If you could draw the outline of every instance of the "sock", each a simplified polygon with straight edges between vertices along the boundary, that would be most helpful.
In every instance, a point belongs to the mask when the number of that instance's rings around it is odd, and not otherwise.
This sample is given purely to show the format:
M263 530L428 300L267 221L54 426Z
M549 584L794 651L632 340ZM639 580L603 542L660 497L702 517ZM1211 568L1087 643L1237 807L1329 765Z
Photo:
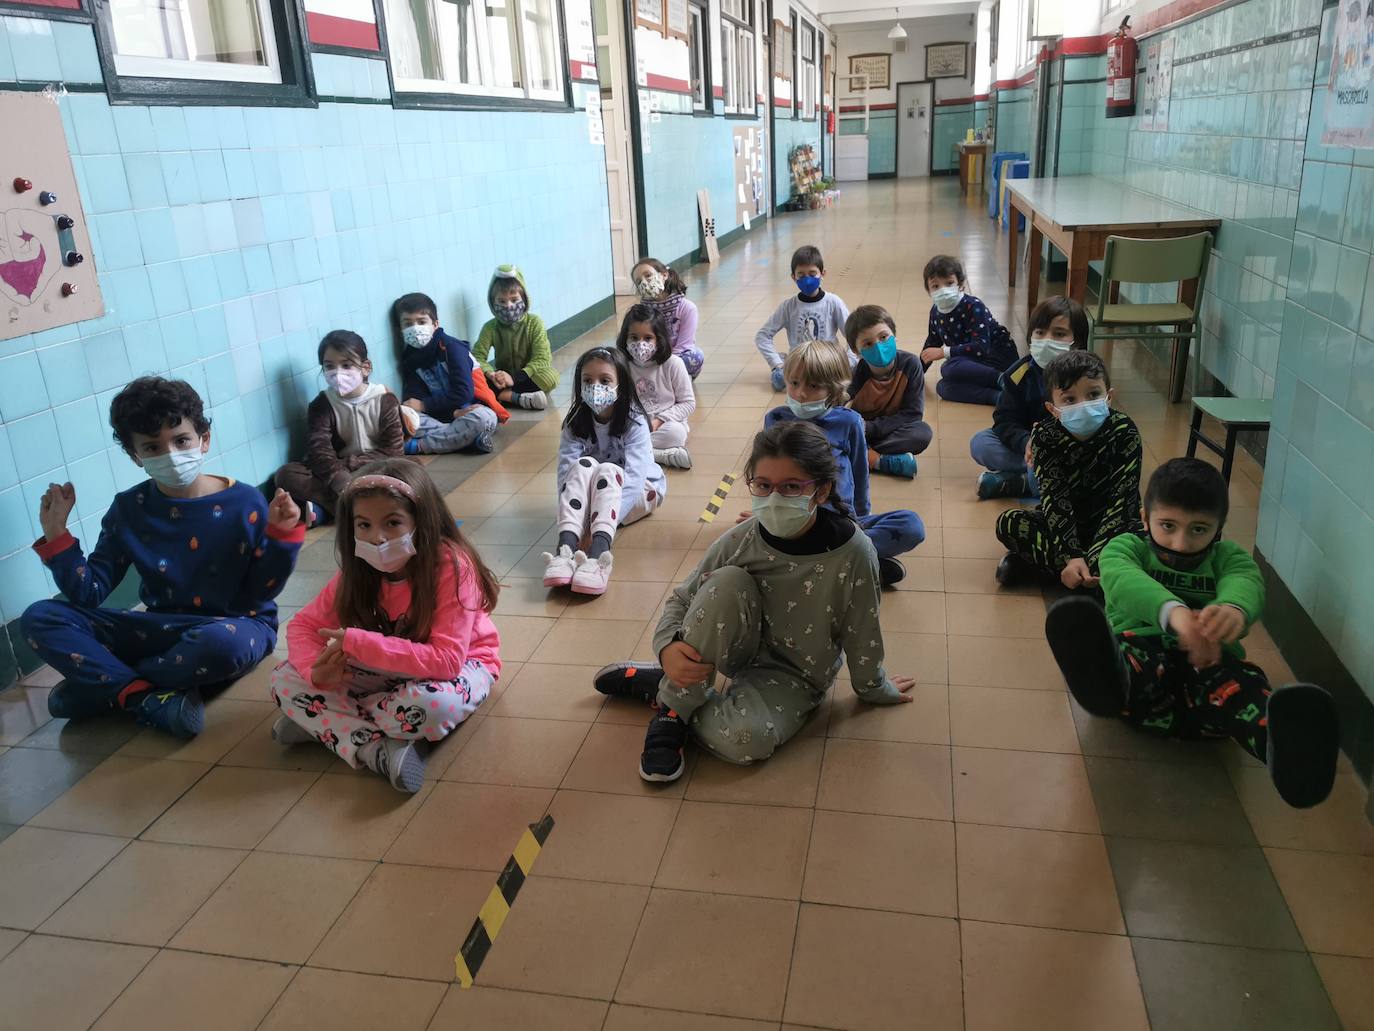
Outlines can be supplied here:
M362 765L377 773L382 773L379 763L379 754L382 750L383 740L377 739L357 748L355 755L356 760Z
M587 554L589 559L596 559L611 549L612 541L611 535L603 531L594 532Z
M879 468L881 457L874 449L870 448L868 451L868 463L870 470L876 470Z
M154 687L151 683L142 679L136 679L129 682L117 695L116 704L119 708L127 708L130 700Z
M580 536L577 532L571 531L561 531L558 540L558 545L560 549L565 546L572 551L576 551L580 543Z

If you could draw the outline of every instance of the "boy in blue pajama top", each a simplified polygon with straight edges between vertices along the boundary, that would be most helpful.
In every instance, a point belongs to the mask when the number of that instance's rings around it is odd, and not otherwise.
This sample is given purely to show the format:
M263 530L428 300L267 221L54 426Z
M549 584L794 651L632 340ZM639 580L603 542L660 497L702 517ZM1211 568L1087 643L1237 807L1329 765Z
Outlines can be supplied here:
M873 543L879 559L880 580L884 586L891 586L905 577L905 568L896 556L911 551L925 540L924 525L915 511L903 510L873 514L870 509L868 452L862 416L844 406L851 374L847 352L834 341L809 341L790 350L784 365L787 406L773 409L764 416L765 430L785 420L809 420L822 431L830 443L838 464L838 476L830 504L844 513L847 507Z
M131 383L112 401L110 422L127 453L152 478L118 494L106 515L94 550L87 556L65 525L76 498L71 483L50 486L41 503L40 519L45 536L33 546L52 573L66 600L44 600L31 605L22 616L22 630L31 648L66 678L48 697L52 717L78 719L123 708L140 722L188 739L203 729L204 713L201 690L228 683L248 672L275 648L277 627L276 597L293 569L305 532L297 505L280 489L269 504L257 488L200 472L211 437L200 397L187 383L146 376ZM141 578L140 597L146 612L99 608L132 566Z

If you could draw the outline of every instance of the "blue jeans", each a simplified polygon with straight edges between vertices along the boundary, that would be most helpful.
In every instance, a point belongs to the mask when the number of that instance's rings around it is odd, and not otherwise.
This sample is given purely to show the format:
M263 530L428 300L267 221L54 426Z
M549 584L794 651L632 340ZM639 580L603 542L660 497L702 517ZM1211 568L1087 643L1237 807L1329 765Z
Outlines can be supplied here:
M973 459L979 464L993 471L1025 473L1031 496L1039 496L1038 486L1032 470L1026 465L1024 454L1015 453L1004 444L993 429L989 428L976 432L970 442L970 452Z

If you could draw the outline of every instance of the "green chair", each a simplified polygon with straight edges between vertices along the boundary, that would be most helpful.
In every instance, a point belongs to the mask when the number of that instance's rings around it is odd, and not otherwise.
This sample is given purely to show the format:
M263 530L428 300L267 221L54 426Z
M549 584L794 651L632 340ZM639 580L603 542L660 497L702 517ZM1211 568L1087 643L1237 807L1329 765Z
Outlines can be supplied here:
M1165 239L1140 239L1112 236L1106 239L1101 283L1096 309L1089 309L1090 328L1088 349L1097 341L1126 338L1140 340L1172 339L1173 345L1170 373L1170 401L1181 401L1191 342L1202 338L1198 311L1214 236L1208 231L1184 237ZM1128 304L1118 303L1119 283L1148 284L1178 282L1179 289L1177 302Z
M1229 485L1238 433L1247 430L1269 432L1272 409L1272 400L1229 397L1195 397L1186 455L1190 458L1194 457L1199 443L1220 456L1223 461L1221 472L1224 479ZM1220 422L1227 434L1223 445L1201 433L1203 415L1208 415Z

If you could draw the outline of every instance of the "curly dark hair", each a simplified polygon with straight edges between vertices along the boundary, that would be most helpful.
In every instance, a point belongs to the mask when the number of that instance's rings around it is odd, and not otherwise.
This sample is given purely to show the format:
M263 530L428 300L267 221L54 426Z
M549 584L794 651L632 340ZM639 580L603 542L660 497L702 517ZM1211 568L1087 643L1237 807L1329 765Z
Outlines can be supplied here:
M184 419L190 422L198 434L204 435L211 428L211 421L204 413L203 401L190 384L182 380L171 380L156 376L145 376L132 381L112 400L109 418L115 440L129 453L133 453L133 434L156 435L164 429L174 427Z

